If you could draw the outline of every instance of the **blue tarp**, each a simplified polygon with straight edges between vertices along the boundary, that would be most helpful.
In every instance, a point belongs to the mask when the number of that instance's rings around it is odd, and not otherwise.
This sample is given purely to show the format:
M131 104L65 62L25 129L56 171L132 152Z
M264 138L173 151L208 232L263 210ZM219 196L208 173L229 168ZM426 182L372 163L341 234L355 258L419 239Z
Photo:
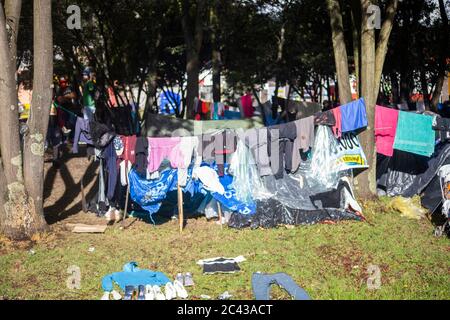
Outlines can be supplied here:
M130 191L131 199L138 204L152 216L152 215L160 210L162 203L166 199L169 192L177 190L177 169L168 169L161 171L159 179L148 180L144 177L140 176L133 168L129 173ZM236 199L236 192L231 186L233 179L232 175L227 174L227 166L225 166L225 176L219 178L220 182L224 187L226 191L223 195L214 192L210 192L205 189L200 181L191 179L192 173L192 167L188 171L188 180L186 185L183 189L183 193L190 193L192 197L199 193L205 196L209 194L226 208L230 211L237 212L248 215L256 212L256 202L244 203ZM212 167L217 169L217 165Z

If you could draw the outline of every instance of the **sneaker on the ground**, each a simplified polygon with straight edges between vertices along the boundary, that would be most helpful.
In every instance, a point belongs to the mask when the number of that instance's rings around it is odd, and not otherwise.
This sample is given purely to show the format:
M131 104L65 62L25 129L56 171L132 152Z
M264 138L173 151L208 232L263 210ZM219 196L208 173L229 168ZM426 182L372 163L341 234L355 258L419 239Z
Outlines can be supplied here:
M104 292L104 293L101 298L101 300L110 300L110 292Z
M175 280L173 284L176 290L176 294L179 298L184 299L186 299L188 296L188 294L182 283L176 280Z
M191 273L187 272L184 277L184 286L188 287L190 286L194 286L194 283L193 278Z
M121 300L122 298L122 296L117 291L113 290L111 293L114 300Z
M155 294L155 299L158 300L166 300L166 298L162 292L160 287L156 285L154 285L153 288L153 290Z
M138 288L138 293L137 300L145 300L145 286L143 285L139 285Z
M155 300L155 294L152 286L150 285L146 285L145 301L146 300Z
M133 298L135 294L136 288L133 286L126 286L125 289L124 299L122 300L133 300Z
M182 273L178 273L175 278L175 280L176 280L182 283L184 282L184 277Z
M168 282L165 286L165 296L167 300L171 300L176 298L177 297L177 293L175 288L173 284L170 282Z

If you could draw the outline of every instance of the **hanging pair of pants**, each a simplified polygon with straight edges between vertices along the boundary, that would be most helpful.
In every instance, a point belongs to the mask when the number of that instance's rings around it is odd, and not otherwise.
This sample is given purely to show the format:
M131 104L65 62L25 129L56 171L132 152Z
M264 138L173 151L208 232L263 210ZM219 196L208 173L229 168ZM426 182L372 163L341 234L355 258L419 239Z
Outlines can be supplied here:
M299 287L291 277L285 273L266 274L258 273L254 273L252 276L252 286L254 295L256 300L270 300L270 292L272 284L276 284L283 288L293 297L297 300L310 300L310 298L306 292L300 287Z

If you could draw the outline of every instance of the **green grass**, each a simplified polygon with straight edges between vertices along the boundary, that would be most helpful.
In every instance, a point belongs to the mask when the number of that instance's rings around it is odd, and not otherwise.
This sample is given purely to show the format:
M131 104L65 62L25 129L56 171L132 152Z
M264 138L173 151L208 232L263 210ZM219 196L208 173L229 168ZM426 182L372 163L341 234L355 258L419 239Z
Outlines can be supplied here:
M105 234L96 235L71 233L58 231L31 245L0 242L0 297L7 299L99 299L102 295L101 280L104 275L121 270L124 263L135 260L140 267L161 271L172 277L179 272L192 272L196 286L188 291L193 299L205 294L215 298L226 290L236 299L252 299L251 276L253 272L286 272L315 299L450 299L450 241L446 238L435 238L432 234L433 226L426 220L417 221L404 218L398 213L389 211L385 204L381 201L365 205L365 214L370 223L346 222L335 225L320 225L264 230L238 230L223 228L204 219L189 220L184 232L180 235L175 221L156 226L138 222L126 230L120 230L118 225L109 227ZM196 265L196 260L219 256L232 257L242 255L248 260L240 264L242 271L236 274L220 275L202 275L200 266ZM72 265L81 267L81 290L70 290L66 288L67 268ZM381 288L377 290L367 290L367 269L368 265L378 265L381 270ZM275 289L272 296L280 299L289 297L281 290ZM92 246L96 248L94 252L87 251ZM28 253L31 246L35 254Z

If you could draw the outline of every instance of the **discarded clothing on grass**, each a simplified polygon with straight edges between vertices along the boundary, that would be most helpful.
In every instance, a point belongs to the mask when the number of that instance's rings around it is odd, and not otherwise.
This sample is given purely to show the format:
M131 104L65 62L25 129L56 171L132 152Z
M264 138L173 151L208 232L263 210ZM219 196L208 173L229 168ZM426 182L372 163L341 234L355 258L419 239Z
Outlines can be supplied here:
M242 262L246 260L243 256L239 256L235 258L225 258L221 257L215 258L205 259L197 261L197 265L203 266L203 274L230 273L235 273L241 270L238 263Z
M376 147L377 153L382 154L388 156L392 156L394 151L393 148L395 137L396 135L399 111L394 109L383 107L377 105L375 111L375 133Z
M424 156L430 157L434 153L435 145L435 133L432 128L433 120L432 116L413 113L411 112L399 111L399 115L397 129L394 144L394 149L400 150Z
M103 277L102 282L102 287L105 292L112 292L114 283L116 283L124 291L126 286L152 285L163 286L171 281L164 273L156 271L157 272L143 269L139 269L136 262L131 262L124 265L122 272L118 272L107 275Z
M294 280L288 275L284 273L264 274L260 273L253 273L252 278L252 290L256 300L270 300L271 286L275 284L286 290L287 293L296 300L310 300L310 298L306 291L296 284Z

